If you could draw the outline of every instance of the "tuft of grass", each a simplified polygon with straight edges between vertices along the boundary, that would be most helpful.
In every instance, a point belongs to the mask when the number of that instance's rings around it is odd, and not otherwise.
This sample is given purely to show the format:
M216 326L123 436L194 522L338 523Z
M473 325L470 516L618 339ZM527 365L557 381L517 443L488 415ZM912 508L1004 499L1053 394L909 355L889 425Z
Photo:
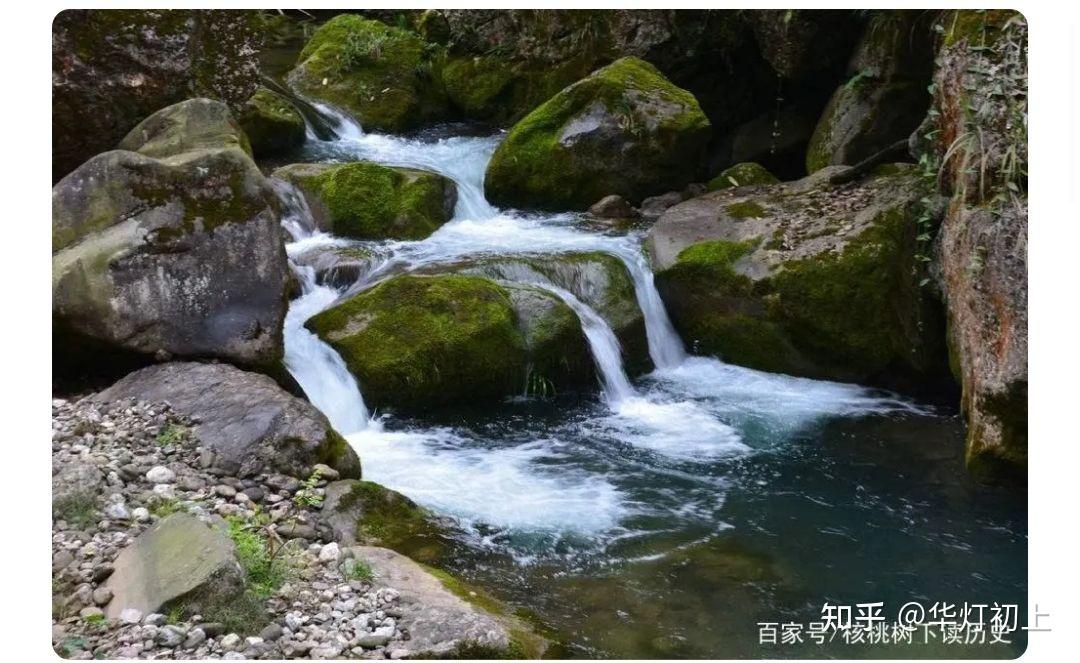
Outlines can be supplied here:
M353 559L347 561L343 568L343 575L347 581L358 581L370 583L374 580L375 574L369 565L363 561L358 559Z
M280 557L281 545L268 532L266 525L259 516L249 522L237 517L228 519L228 534L234 542L237 558L245 574L249 590L257 597L265 599L271 595L288 579L291 570L286 560Z
M155 444L164 447L179 444L186 440L188 436L188 428L182 425L170 423L159 432L155 439Z
M97 522L99 515L99 502L96 497L88 495L75 495L54 506L54 513L60 519L75 527L87 527Z
M294 494L293 501L296 505L302 508L309 507L318 507L323 501L325 497L317 492L317 486L321 479L321 473L316 469L305 481L302 487Z

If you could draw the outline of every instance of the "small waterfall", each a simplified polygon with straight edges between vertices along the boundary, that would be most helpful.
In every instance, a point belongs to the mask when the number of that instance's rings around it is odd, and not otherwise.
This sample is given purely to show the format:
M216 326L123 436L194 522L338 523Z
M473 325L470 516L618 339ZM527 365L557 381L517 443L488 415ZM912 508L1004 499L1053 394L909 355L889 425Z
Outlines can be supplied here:
M655 285L654 276L644 256L636 246L631 249L616 251L615 255L622 259L633 279L636 298L644 319L650 356L657 369L670 369L681 365L685 360L687 355L681 338L673 327L662 300Z
M623 368L620 344L612 329L599 314L568 291L553 285L542 286L560 297L577 315L580 321L602 383L602 392L605 402L612 407L636 394Z

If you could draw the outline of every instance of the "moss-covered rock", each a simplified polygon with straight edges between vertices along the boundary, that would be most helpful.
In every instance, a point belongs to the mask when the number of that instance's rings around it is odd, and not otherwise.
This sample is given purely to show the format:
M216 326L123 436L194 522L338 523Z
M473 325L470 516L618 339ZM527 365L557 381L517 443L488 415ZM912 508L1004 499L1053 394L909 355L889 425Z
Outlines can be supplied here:
M311 318L306 325L337 350L364 390L365 399L373 405L414 409L453 403L473 403L497 400L522 391L526 361L525 347L507 290L486 279L466 275L420 276L405 275L391 278Z
M505 256L475 261L456 267L463 271L511 281L550 283L566 290L591 307L610 325L620 343L625 370L631 375L641 374L651 369L644 319L637 303L633 281L623 261L614 255L596 251L538 255ZM574 316L575 325L580 328L580 324Z
M445 94L439 82L443 53L413 32L351 14L341 14L323 24L312 36L300 54L297 65L288 75L289 84L306 96L323 100L340 107L354 115L366 129L398 132L447 117L448 108Z
M213 357L269 372L280 369L287 266L274 192L249 156L238 146L241 133L220 102L194 100L177 105L196 114L168 108L143 122L123 144L161 156L157 158L121 149L100 154L60 181L53 189L53 289L54 355L59 373L100 368L109 373L131 367L116 362L112 353L124 354L134 364L156 357ZM221 122L171 122L200 115L204 110Z
M485 181L486 196L497 204L549 209L584 209L602 197L614 193L634 201L669 190L681 188L698 174L702 150L710 134L709 124L693 95L671 84L653 65L629 56L612 63L556 94L517 123L498 147L489 164Z
M340 165L318 164L294 164L274 171L274 176L291 182L302 192L319 226L340 236L360 239L424 239L452 217L457 195L454 183L447 178L431 172L405 168L390 167L370 162L353 162Z
M846 81L836 89L817 124L807 149L806 164L808 173L829 165L853 165L893 143L910 135L925 115L930 99L927 89L930 80L933 52L926 12L902 10L879 10L873 14L848 66Z
M330 526L336 539L343 545L376 545L393 549L418 561L430 564L437 563L445 557L450 539L449 527L437 517L402 494L370 481L344 480L330 483L326 489L326 498L319 517Z
M768 185L779 183L778 179L762 166L752 162L742 162L734 165L724 170L708 182L708 190L713 191L733 187Z
M826 184L829 171L805 181L750 190L726 189L684 202L668 211L649 234L649 249L657 274L657 284L678 329L697 353L716 354L726 361L766 370L812 377L883 384L907 388L936 379L946 370L940 317L926 290L919 287L915 272L917 223L927 191L917 176L877 177L853 189L839 190Z
M306 129L303 117L291 102L283 96L264 87L258 90L244 105L239 114L239 122L249 140L255 156L262 158L283 153L296 148L304 142Z
M248 157L252 155L251 147L242 129L233 117L227 106L222 103L206 98L195 98L171 105L152 114L133 128L118 144L117 149L130 151L160 159L175 156L189 151L205 149L240 148Z
M596 384L594 366L587 341L584 336L580 321L572 309L550 292L538 287L515 284L506 285L526 350L527 362L524 392L528 396L547 398L572 390L582 390Z
M257 11L215 10L94 10L76 9L60 12L53 21L52 93L53 141L53 181L57 181L88 158L111 148L144 117L162 108L190 97L203 96L223 101L235 112L259 86Z

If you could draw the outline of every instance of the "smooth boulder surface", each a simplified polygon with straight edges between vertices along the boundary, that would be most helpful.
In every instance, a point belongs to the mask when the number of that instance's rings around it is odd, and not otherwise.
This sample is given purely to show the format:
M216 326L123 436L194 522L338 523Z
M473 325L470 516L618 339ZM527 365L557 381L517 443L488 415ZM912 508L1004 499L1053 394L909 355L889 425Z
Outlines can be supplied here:
M916 220L928 191L920 178L910 172L874 177L855 186L833 187L826 179L838 169L832 168L798 182L766 187L723 189L672 207L651 230L647 243L658 287L678 330L695 353L716 355L725 361L760 369L810 377L902 387L933 381L944 366L939 317L927 290L920 288L915 270Z
M241 108L238 115L238 120L251 145L254 155L261 158L287 153L303 144L306 133L305 121L298 109L285 97L263 86Z
M134 363L169 357L214 357L270 372L278 371L283 353L282 327L286 306L287 263L274 193L242 146L242 134L220 102L194 100L165 109L139 126L123 144L156 156L118 149L93 158L53 187L53 289L54 355L69 372L88 366L108 370L113 356L130 357Z
M361 161L344 164L294 164L277 169L272 176L290 182L302 193L319 227L340 236L358 239L424 239L452 218L457 198L456 185L447 178L429 171L387 166L370 162Z
M405 656L412 658L454 658L460 656L486 658L515 658L538 657L539 652L527 652L520 649L521 643L515 642L512 632L513 620L495 615L469 602L448 588L447 582L456 587L450 577L443 574L438 575L405 556L385 548L359 546L348 549L372 569L377 586L392 587L399 595L399 605L402 613L397 626L411 633ZM532 640L540 641L535 635Z
M271 469L293 476L306 476L316 463L325 463L346 477L360 477L360 463L354 451L330 425L325 416L309 403L284 391L271 378L227 365L186 362L155 365L133 372L93 398L103 402L131 399L169 402L174 410L195 420L194 433L201 443L212 467L237 476L248 476Z
M178 602L195 599L204 603L227 602L242 592L244 577L231 540L221 527L208 524L187 513L173 513L142 533L127 547L122 550L113 563L114 570L104 586L112 592L112 598L105 610L106 617L118 618L125 609L133 609L144 615L160 611Z
M475 403L495 401L524 390L526 351L507 290L485 278L460 275L424 276L404 275L393 277L310 318L305 325L337 350L360 384L366 401L375 406L411 409L455 403Z
M669 82L653 65L634 57L626 57L598 70L555 95L517 123L496 150L486 171L485 190L488 198L497 205L544 209L585 209L608 194L618 194L631 201L684 186L696 177L711 128L693 95Z
M931 33L924 12L899 10L882 10L871 19L848 65L846 82L837 87L817 124L807 149L806 164L809 173L829 165L853 165L897 141L908 137L925 115L931 98L927 90L930 81L932 60Z
M928 154L939 164L951 150L952 156L941 166L944 191L951 196L937 239L933 270L946 302L951 367L962 388L962 407L968 423L967 450L968 465L1023 474L1027 467L1028 355L1028 218L1027 177L1026 72L1027 24L1021 15L1009 10L947 12L942 18L943 43L936 60L934 111L928 121ZM973 117L969 108L982 109Z
M436 83L438 63L427 43L413 32L352 14L339 14L318 28L298 56L297 65L288 75L288 83L302 95L330 103L351 113L366 130L399 132L448 117L448 105L442 87Z
M257 12L228 10L170 10L68 9L57 14L52 25L52 80L53 182L57 181L92 156L114 147L136 124L159 109L196 95L222 100L236 111L255 90L259 81Z

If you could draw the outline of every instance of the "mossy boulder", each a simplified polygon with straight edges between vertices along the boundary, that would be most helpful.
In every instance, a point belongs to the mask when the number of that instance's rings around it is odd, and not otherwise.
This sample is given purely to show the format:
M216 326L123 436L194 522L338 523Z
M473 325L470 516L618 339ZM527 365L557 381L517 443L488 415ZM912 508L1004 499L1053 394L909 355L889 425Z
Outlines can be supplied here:
M228 602L243 591L244 575L236 556L233 542L222 528L206 523L187 513L175 513L166 517L141 534L127 547L122 550L113 563L114 570L103 586L112 591L112 598L106 607L106 616L117 619L125 609L136 609L143 615L158 612L194 596L208 602Z
M450 526L445 521L400 493L373 482L356 480L343 480L330 483L326 488L326 497L319 517L333 530L335 539L345 546L358 544L383 546L397 551L423 563L436 564L445 557L451 538Z
M349 112L368 130L399 132L447 117L447 100L438 79L443 53L413 32L353 14L341 14L324 23L312 36L298 57L298 64L288 75L288 83L302 95L328 102Z
M709 192L732 187L755 186L776 184L780 181L761 165L753 162L742 162L734 165L724 170L707 183Z
M462 275L424 276L402 275L387 280L309 319L306 326L335 348L362 386L366 401L377 407L389 406L413 410L440 404L491 402L523 391L527 351L506 289L484 278Z
M606 195L617 194L634 201L683 186L697 176L704 147L710 135L710 125L692 94L673 85L651 64L629 56L600 69L555 95L518 122L495 151L486 172L485 189L489 199L500 205L547 209L584 209Z
M456 268L469 273L478 274L501 280L529 283L549 283L564 289L595 310L611 327L620 343L625 370L631 375L641 374L651 369L644 319L637 302L633 280L621 259L613 255L597 251L554 254L509 256L471 261ZM562 311L558 318L567 327L570 322ZM573 323L580 331L580 323L574 314ZM563 326L566 335L577 336ZM519 320L525 315L519 311ZM588 365L591 370L592 362L589 358ZM574 346L561 345L565 349Z
M263 86L244 105L239 114L239 122L250 143L255 156L262 158L285 153L302 145L305 139L306 127L303 117L295 106L285 97Z
M340 236L358 239L424 239L452 218L457 196L456 187L451 180L435 173L420 170L385 166L371 162L354 162L346 164L295 164L278 169L272 175L293 183L303 194L319 227Z
M234 112L252 95L259 83L257 11L213 10L118 10L72 9L59 12L52 24L53 179L54 183L92 156L114 147L134 126L151 113L189 97L204 96L225 102Z
M917 220L928 192L920 178L913 174L875 178L854 188L838 189L827 184L832 168L802 181L751 190L733 188L713 192L671 208L650 232L648 243L658 287L676 326L693 351L759 369L811 377L913 388L939 378L946 368L939 313L927 290L919 285L916 269Z
M933 50L925 12L902 10L881 10L873 14L848 65L847 80L836 89L819 119L807 149L806 164L809 173L829 165L855 164L898 140L908 137L925 115L930 99L927 89L930 81Z
M556 296L539 287L516 284L505 284L525 346L527 360L524 392L527 396L550 397L569 390L583 390L596 384L594 365L579 319L572 309Z
M165 109L142 123L123 141L126 146L155 156L120 149L98 155L59 182L53 189L53 287L54 357L60 374L96 367L110 372L121 366L120 355L136 363L164 357L213 357L270 372L280 369L287 267L275 198L269 183L240 145L241 133L220 102L193 100ZM221 120L209 123L185 121L203 115Z
M161 159L200 149L238 148L248 155L252 156L252 149L244 132L225 104L206 98L193 98L164 108L146 118L132 129L117 145L117 149L135 152L151 157Z

